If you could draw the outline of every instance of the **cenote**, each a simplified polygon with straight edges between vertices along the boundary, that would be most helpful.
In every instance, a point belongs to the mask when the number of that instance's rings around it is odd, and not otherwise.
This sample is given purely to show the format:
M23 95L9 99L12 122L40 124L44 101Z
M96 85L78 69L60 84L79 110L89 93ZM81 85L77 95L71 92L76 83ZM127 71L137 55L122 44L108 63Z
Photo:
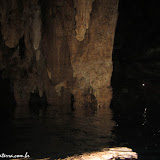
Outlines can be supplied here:
M0 1L0 115L0 126L1 130L0 143L1 145L0 154L15 155L23 155L27 152L32 159L42 159L46 158L53 159L64 158L71 156L101 151L105 148L120 147L128 147L138 154L138 160L160 160L160 118L158 110L160 106L160 25L159 21L160 13L159 6L157 1L148 2L144 0L51 0L22 0L8 1Z

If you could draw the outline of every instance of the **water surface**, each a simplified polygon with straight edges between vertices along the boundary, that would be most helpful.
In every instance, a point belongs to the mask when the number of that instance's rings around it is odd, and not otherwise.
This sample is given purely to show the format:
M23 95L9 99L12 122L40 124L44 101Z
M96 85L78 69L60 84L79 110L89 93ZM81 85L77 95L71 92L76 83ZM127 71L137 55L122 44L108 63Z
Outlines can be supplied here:
M3 147L2 152L9 154L23 154L27 151L32 158L41 158L48 157L57 158L61 157L62 158L70 155L83 153L86 152L96 151L108 147L110 147L114 140L114 136L112 133L115 123L112 119L112 113L110 108L100 108L96 109L88 108L72 111L62 106L61 107L55 106L49 106L46 108L39 108L37 107L31 110L25 106L18 106L15 110L12 120L4 126L5 130L3 130L4 135L3 140Z

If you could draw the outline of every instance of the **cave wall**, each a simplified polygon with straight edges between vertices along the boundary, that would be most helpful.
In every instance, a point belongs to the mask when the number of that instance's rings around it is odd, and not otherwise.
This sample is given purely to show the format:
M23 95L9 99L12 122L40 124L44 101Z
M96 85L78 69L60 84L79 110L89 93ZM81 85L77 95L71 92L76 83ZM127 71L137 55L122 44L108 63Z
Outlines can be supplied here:
M28 104L31 92L38 90L40 97L45 93L49 104L61 105L72 104L71 100L74 101L74 106L82 106L94 103L94 104L102 106L109 106L112 95L112 90L110 81L112 73L112 53L116 23L118 14L118 0L54 0L40 0L42 1L34 0L8 0L0 2L0 57L1 64L0 67L3 77L8 77L13 81L14 87L14 94L17 104L21 105Z

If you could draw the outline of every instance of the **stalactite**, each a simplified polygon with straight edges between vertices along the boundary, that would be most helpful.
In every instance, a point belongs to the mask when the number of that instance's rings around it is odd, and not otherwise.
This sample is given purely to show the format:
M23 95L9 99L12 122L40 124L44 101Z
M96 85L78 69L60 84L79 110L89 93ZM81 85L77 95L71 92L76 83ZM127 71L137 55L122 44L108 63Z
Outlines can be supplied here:
M77 40L82 41L83 41L87 28L88 30L90 19L90 14L92 10L92 3L95 1L93 0L74 0L74 6L76 10L76 14L75 18L76 22L76 27L75 32L76 30L76 36Z

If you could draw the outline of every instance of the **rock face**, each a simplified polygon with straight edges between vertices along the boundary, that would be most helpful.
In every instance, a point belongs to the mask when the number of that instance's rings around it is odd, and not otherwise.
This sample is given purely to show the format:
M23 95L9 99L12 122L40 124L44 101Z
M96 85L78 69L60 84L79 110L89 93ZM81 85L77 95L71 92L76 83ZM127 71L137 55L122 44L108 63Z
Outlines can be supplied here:
M0 2L0 27L1 31L0 36L0 59L1 63L0 67L3 77L8 77L13 81L14 87L14 94L17 104L28 104L31 94L38 91L40 98L45 94L49 104L62 105L71 105L74 101L74 106L77 107L91 105L109 106L112 95L112 90L110 82L112 73L112 53L115 29L118 15L117 11L118 7L118 0L55 0L57 1L49 0L32 0L17 0L11 1L8 0Z
M41 11L40 6L36 0L32 1L22 1L17 0L13 1L2 1L0 5L1 9L1 36L0 38L2 43L1 43L0 47L2 59L3 69L3 75L7 76L13 81L14 87L14 94L17 104L27 104L30 96L30 92L34 92L34 90L38 90L40 95L42 95L44 90L43 84L44 80L44 75L45 70L41 66L45 64L43 56L41 53L41 49L40 45L41 41L41 16L40 18Z

